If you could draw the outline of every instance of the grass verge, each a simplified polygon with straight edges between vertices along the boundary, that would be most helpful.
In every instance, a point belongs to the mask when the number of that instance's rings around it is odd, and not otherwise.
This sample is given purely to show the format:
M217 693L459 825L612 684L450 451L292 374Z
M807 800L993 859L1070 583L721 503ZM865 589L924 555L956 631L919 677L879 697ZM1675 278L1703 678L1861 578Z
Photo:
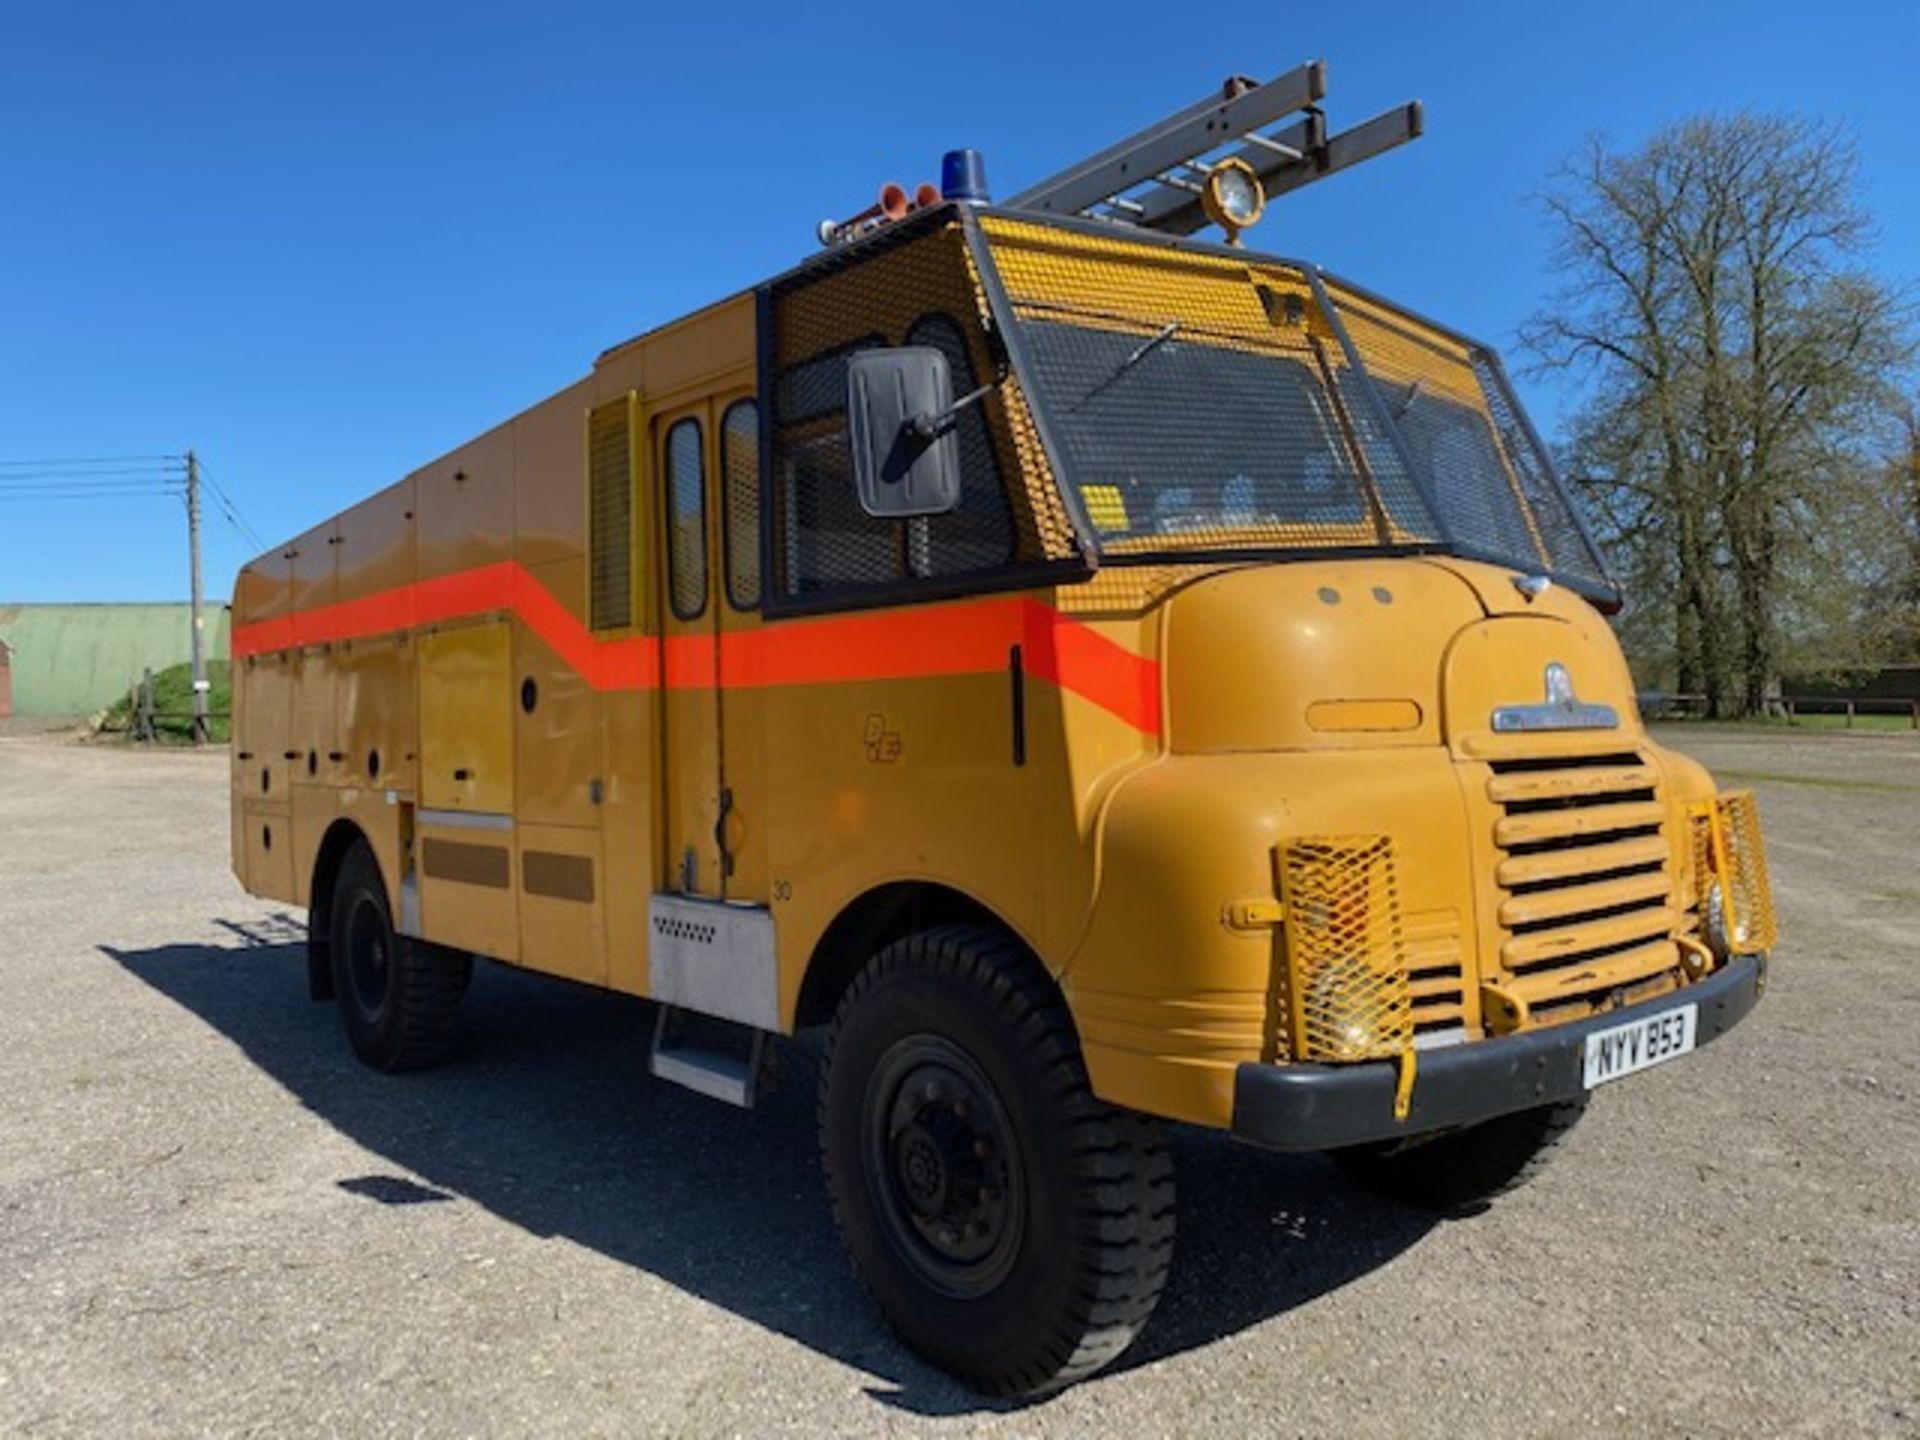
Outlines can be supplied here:
M161 741L188 742L192 737L193 699L191 665L183 662L154 674L155 730ZM206 661L208 682L209 739L222 744L230 739L232 702L230 663L223 660ZM133 696L124 696L107 710L101 727L106 731L133 733Z

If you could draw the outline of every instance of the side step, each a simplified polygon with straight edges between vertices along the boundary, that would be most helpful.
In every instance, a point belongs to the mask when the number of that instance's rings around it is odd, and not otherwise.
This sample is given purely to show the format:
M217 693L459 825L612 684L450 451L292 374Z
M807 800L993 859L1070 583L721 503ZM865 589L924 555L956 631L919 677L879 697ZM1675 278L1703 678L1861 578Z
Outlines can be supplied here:
M661 1004L651 1043L649 1067L653 1076L740 1108L752 1108L765 1056L767 1031Z

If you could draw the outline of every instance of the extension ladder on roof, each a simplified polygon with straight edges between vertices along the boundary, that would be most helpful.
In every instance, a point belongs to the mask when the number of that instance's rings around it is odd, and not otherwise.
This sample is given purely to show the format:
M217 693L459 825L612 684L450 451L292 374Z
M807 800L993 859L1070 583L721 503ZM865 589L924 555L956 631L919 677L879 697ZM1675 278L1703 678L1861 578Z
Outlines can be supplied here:
M1263 84L1241 76L1231 77L1217 93L1019 193L1007 202L1008 207L1100 219L1181 235L1190 234L1209 223L1201 204L1203 183L1215 164L1232 154L1254 168L1269 200L1417 138L1423 131L1423 110L1416 100L1330 137L1318 103L1326 94L1326 63L1313 61ZM1302 118L1269 132L1265 128L1297 112Z

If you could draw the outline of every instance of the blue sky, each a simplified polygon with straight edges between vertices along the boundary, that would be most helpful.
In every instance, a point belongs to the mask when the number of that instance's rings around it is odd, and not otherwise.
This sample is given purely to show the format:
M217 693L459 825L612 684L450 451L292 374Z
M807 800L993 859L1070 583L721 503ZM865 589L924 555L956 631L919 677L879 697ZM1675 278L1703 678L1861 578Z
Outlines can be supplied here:
M1920 279L1920 172L1909 156L1920 127L1920 5L1876 4L1332 4L1205 12L1149 4L783 5L213 4L14 0L0 25L0 461L197 450L268 542L293 533L571 381L604 346L760 280L810 253L815 220L861 208L880 180L934 178L944 148L978 146L1002 195L1195 98L1236 70L1266 78L1312 56L1328 60L1336 126L1416 96L1427 102L1426 138L1275 207L1254 243L1314 260L1505 347L1548 286L1545 234L1524 199L1590 131L1630 145L1662 122L1706 109L1785 109L1846 120L1857 134L1884 270ZM0 601L183 597L186 545L177 500L0 502ZM206 529L208 591L221 596L252 549L216 511ZM1550 431L1568 397L1530 381L1526 398Z

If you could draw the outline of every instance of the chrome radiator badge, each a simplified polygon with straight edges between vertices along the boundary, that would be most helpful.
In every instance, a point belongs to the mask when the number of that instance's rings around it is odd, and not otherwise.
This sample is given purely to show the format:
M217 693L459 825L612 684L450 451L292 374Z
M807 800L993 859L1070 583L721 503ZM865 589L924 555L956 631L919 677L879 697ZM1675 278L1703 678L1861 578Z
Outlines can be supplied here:
M1554 660L1545 667L1545 703L1497 707L1492 713L1492 727L1497 732L1551 731L1619 728L1618 714L1610 705L1582 703L1576 695L1570 674L1562 663Z

